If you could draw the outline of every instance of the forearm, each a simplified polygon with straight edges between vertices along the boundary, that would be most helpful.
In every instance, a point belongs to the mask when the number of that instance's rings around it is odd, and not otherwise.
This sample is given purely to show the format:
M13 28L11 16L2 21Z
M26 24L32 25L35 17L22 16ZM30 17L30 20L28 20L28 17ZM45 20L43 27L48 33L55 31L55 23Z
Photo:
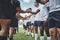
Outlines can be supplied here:
M20 14L21 13L27 13L27 11L21 10Z
M44 4L45 4L50 0L35 0L38 2Z
M36 14L40 12L39 8L36 12L31 12L32 14Z

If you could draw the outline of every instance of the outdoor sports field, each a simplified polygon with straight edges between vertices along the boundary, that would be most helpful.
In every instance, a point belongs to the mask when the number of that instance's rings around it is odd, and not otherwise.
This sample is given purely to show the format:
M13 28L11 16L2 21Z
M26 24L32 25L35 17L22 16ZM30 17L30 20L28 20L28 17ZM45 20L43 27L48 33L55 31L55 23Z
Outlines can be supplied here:
M30 36L26 36L24 33L24 32L23 28L19 28L19 32L16 32L18 33L14 35L14 40L33 40L35 39L31 37L31 34ZM46 40L46 34L44 32L45 36L45 40ZM40 40L40 37L37 39ZM39 35L40 35L40 34L39 33Z

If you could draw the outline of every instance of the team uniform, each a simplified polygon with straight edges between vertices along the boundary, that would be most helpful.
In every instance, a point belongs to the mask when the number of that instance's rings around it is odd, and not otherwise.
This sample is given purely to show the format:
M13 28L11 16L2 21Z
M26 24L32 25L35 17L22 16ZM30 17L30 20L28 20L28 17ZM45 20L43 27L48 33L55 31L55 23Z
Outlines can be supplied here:
M11 19L12 18L11 15L11 0L0 0L0 18L4 18Z
M30 25L26 23L30 21L28 19L24 19L26 20L23 20L23 24L24 26L28 26ZM20 16L25 17L30 15L31 14L25 13L20 13Z
M12 18L11 22L10 27L18 27L18 21L16 17L16 11L17 13L16 8L16 7L20 7L20 2L19 1L15 1L13 0L12 7Z
M31 26L31 20L30 22L31 17L29 18L27 18L27 27ZM31 13L27 13L29 14L27 16L31 15Z
M30 18L25 18L27 19L23 21L23 25L25 29L24 31L25 31L25 35L29 35L31 33L27 31L29 30L27 29L31 24ZM28 17L27 16L31 15L31 13L27 13L21 14L20 12L20 16L24 17ZM25 27L26 27L27 28L25 28Z
M34 26L37 26L35 27L40 26L38 27L43 26L45 20L46 21L48 17L48 11L46 7L45 6L45 5L40 4L40 6L36 9L40 9L40 12L35 15L35 19Z
M11 17L12 19L11 7L11 0L0 0L0 24L3 24L1 25L2 27L1 26L2 31L1 29L2 33L0 31L0 40L7 40L7 32L8 28L7 30L9 23L10 25ZM5 22L6 22L6 23L5 24ZM2 26L3 25L5 26ZM4 33L4 34L3 35L3 33ZM1 34L2 34L2 35L1 36ZM4 35L5 35L5 36L4 37Z
M35 15L33 13L30 19L31 23L31 25L35 25L34 24Z
M27 27L27 20L24 20L23 22L23 26L26 27Z
M30 16L31 26L31 37L35 38L34 37L34 24L35 14L32 14L31 18Z
M27 27L31 25L31 22L28 20L24 20L24 25L27 26Z
M31 24L31 22L27 20L27 26L28 28Z
M49 13L48 24L49 28L51 28L55 27L60 28L60 0L49 0ZM51 5L51 3L52 3L52 4Z
M38 30L36 28L40 27L44 28L45 22L47 20L48 16L48 11L45 5L41 4L39 4L38 8L35 9L38 10L39 8L40 12L38 12L35 16L34 26L36 27L35 30ZM42 30L41 28L40 31L41 29L40 34L41 32L40 40L44 40L43 30L45 29ZM38 36L37 31L35 35L35 40L37 40Z

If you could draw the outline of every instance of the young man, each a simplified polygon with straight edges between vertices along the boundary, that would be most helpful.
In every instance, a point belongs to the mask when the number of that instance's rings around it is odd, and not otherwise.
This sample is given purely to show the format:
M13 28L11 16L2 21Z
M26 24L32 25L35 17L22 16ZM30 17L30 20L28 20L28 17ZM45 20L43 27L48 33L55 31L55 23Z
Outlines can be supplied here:
M28 35L30 34L29 30L30 32L30 23L31 25L30 20L31 13L21 13L26 15L25 16L24 18L21 14L20 16L22 16L24 21L23 25L24 23L24 26L25 30L26 30L25 34ZM31 11L31 8L30 8L25 11ZM25 27L26 27L27 28L25 28Z
M11 8L11 2L10 4L11 0L0 0L0 21L1 29L0 36L0 40L7 40L8 28L12 17L11 16L11 11L10 6Z
M34 37L35 36L34 33L34 24L35 14L32 14L30 21L31 19L31 36Z
M57 40L57 33L58 33L60 37L60 30L59 32L60 28L60 24L59 26L60 22L60 0L49 0L49 12L50 13L48 19L48 25L50 29L49 29L51 37L51 40ZM40 2L44 3L48 2L48 0L43 1L45 0L39 0ZM36 0L36 1L37 1L37 0Z
M39 6L39 3L35 2L35 6L37 11L39 8L40 12L38 12L35 16L35 20L34 24L35 28L35 34L36 32L35 36L35 40L37 40L38 36L38 27L40 27L40 33L41 35L40 40L44 40L44 24L46 21L48 17L48 12L46 7L44 6L46 5L40 4Z
M27 20L23 20L23 24L24 30L25 35L27 35Z
M25 36L26 35L30 35L30 31L29 33L30 29L28 29L30 25L30 23L27 19L25 21L24 19L24 24L26 28ZM29 24L27 24L28 22ZM27 16L26 15L26 17L27 17Z
M40 22L38 24L35 22L35 19L34 19L34 27L35 27L35 40L38 40L38 26L40 26ZM36 11L34 12L33 13L36 14L35 17L36 18L36 15L38 16L40 11L40 8L38 8L39 7L39 4L37 3L36 2L34 4L36 8ZM39 17L37 20L40 19ZM31 13L32 13L32 12ZM38 14L38 15L37 14ZM36 25L35 25L36 24Z
M27 25L28 35L30 35L31 29L31 22L30 18L31 20L31 15L33 14L29 13L28 14L26 18L27 20ZM30 9L29 7L28 11L32 11L31 7Z
M28 14L26 13L23 14L23 15L20 14L22 17L24 17L25 19L23 19L23 28L24 28L24 32L26 36L28 34L28 30L27 30L27 19L26 18ZM24 16L23 15L24 15Z
M11 23L9 29L9 39L12 40L13 40L13 33L15 29L15 27L18 27L18 21L16 17L16 12L20 12L19 11L15 9L19 7L20 7L20 2L17 0L18 1L14 0L10 0L12 1L11 5L12 5L11 9L12 8L11 12L12 10L12 16Z

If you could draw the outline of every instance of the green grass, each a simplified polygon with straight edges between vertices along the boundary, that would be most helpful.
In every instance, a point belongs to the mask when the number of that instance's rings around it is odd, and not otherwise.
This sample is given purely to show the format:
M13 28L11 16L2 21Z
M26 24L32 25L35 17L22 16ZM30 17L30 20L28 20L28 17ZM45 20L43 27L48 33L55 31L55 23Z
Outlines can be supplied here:
M26 36L24 33L24 31L21 27L19 30L19 32L16 32L18 33L14 35L14 40L33 40L35 39L31 37L31 34L30 36ZM44 32L45 36L45 40L46 40L46 34ZM41 40L39 38L41 37L39 37L38 40Z
M33 40L35 39L30 36L26 36L24 33L24 30L23 29L19 29L19 32L15 35L14 36L14 40Z

